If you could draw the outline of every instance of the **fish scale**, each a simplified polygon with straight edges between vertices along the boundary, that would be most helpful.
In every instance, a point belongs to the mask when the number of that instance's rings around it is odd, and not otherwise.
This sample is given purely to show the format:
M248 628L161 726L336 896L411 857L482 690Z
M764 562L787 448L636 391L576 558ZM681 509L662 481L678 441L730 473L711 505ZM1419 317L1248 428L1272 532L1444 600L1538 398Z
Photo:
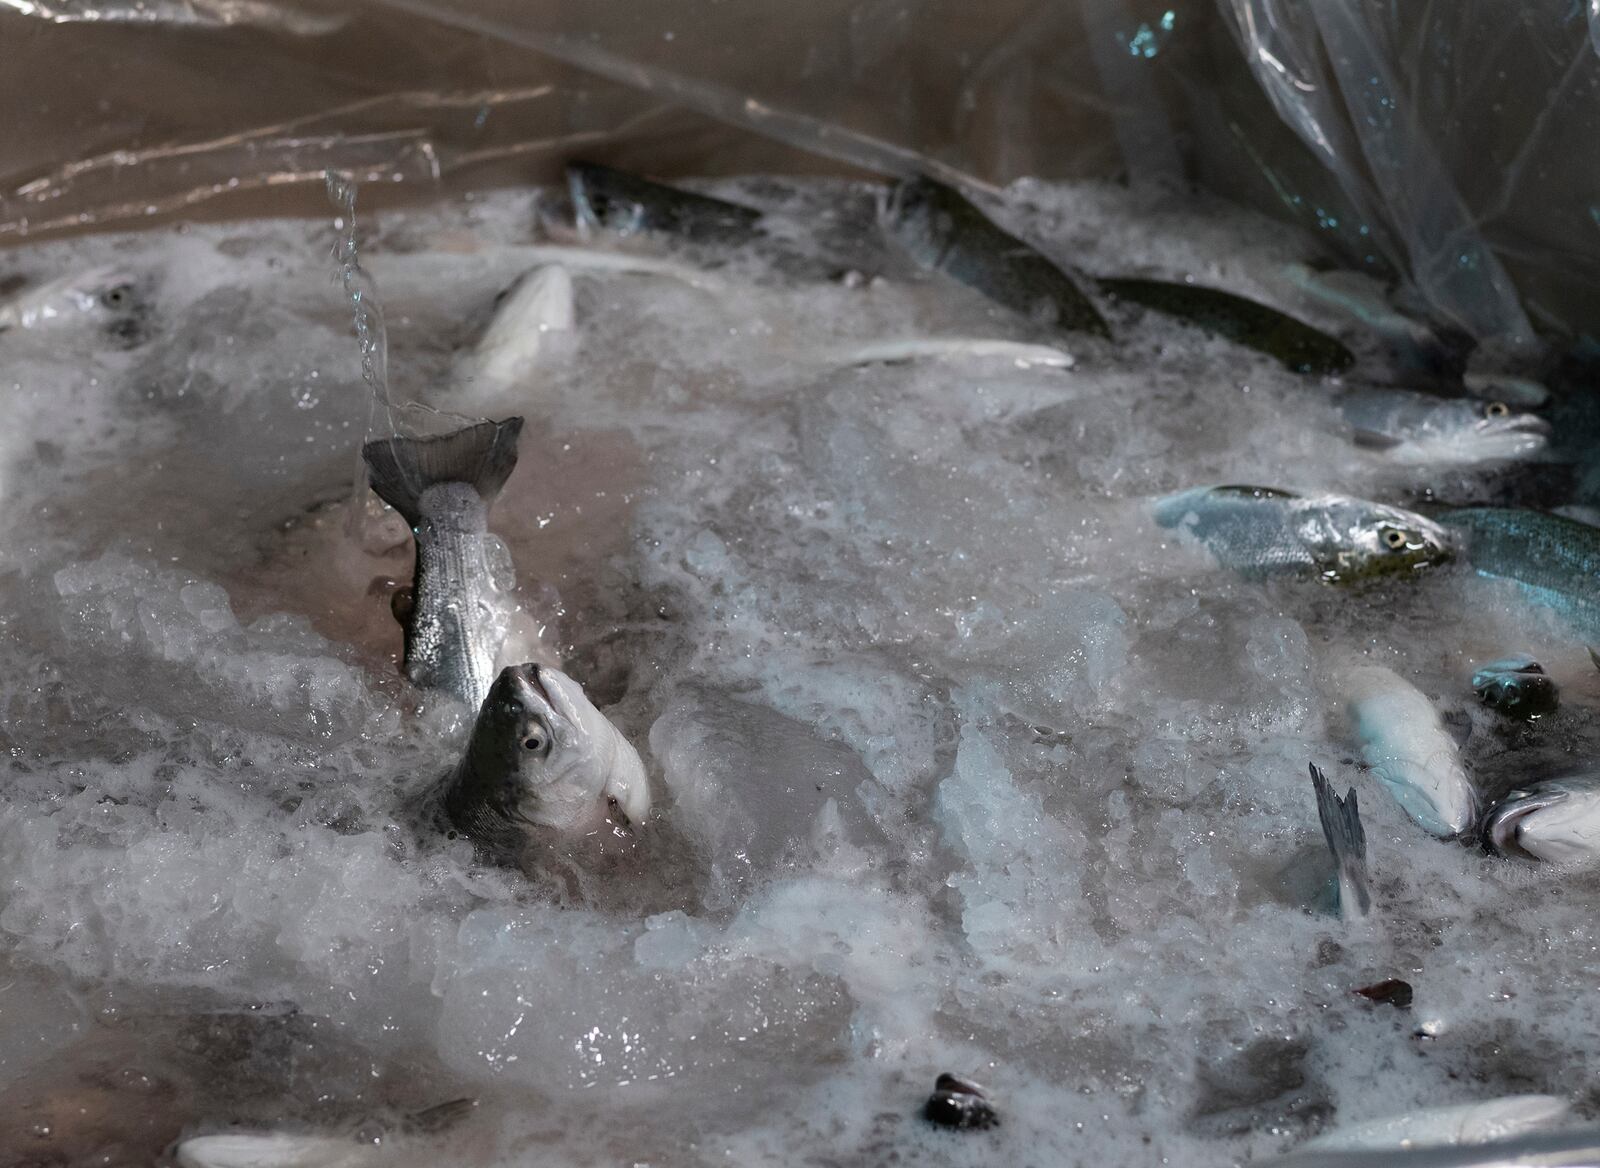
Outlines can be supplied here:
M1600 579L1600 528L1549 513L1499 508L1463 508L1439 514L1439 523L1466 534L1468 562L1481 575L1511 579L1523 585L1532 598L1591 629L1600 629L1600 599L1595 598Z

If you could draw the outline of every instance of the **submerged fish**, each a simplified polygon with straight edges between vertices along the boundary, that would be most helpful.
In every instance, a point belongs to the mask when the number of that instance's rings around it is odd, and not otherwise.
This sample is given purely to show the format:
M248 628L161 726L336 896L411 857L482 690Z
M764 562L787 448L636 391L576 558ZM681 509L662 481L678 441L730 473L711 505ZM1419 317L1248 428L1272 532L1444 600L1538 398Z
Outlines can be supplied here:
M1499 854L1556 863L1588 862L1600 857L1600 775L1588 775L1544 781L1510 793L1489 812L1484 826L1487 841Z
M1557 1133L1535 1132L1510 1139L1485 1142L1391 1148L1310 1149L1262 1164L1262 1168L1596 1168L1600 1163L1600 1130L1587 1129Z
M1352 787L1343 799L1336 794L1321 770L1313 762L1309 768L1317 802L1319 819L1335 865L1330 890L1333 910L1345 920L1367 915L1371 906L1364 830L1360 820L1357 793Z
M1359 666L1346 671L1341 683L1365 761L1372 772L1419 827L1443 839L1457 836L1473 827L1477 797L1460 763L1456 742L1447 732L1434 706L1420 690L1383 666Z
M1185 529L1206 545L1222 564L1253 576L1296 572L1313 574L1330 583L1343 583L1390 574L1409 573L1448 560L1452 550L1447 534L1435 523L1419 515L1377 503L1331 495L1305 497L1272 488L1232 485L1196 488L1157 500L1153 514L1160 527Z
M516 465L521 417L498 422L482 422L436 438L383 438L362 447L374 491L405 518L417 542L414 581L410 594L396 593L396 614L405 628L404 670L417 686L441 690L476 708L487 695L515 607L509 595L515 583L508 549L487 530L487 510Z
M1082 331L1109 337L1109 328L1091 301L1062 269L1020 239L1002 230L956 190L924 177L896 183L890 192L883 217L886 230L923 268L942 272L1025 317L1071 331Z
M961 337L923 337L873 342L854 347L835 350L827 357L831 362L847 365L906 362L922 359L966 359L1003 361L1022 367L1070 368L1074 363L1074 357L1055 346L994 339Z
M471 353L457 367L456 380L495 390L511 386L526 374L549 344L553 334L571 333L575 323L574 297L571 275L565 266L553 263L537 267L523 275L499 300L493 318Z
M148 307L135 279L130 273L118 267L102 267L69 275L20 292L0 304L0 334L9 331L46 331L62 325L81 323L100 328L120 344L131 346L143 339L144 321Z
M575 161L567 164L566 172L574 213L580 227L606 230L626 235L659 232L701 243L738 244L759 237L762 212L749 207L674 187L598 164Z
M556 669L526 663L503 669L482 705L465 755L445 784L444 808L451 822L466 835L487 846L513 851L540 827L571 834L584 833L601 826L609 815L620 817L624 825L641 821L649 812L651 804L646 773L638 752L589 700L578 683Z
M435 1133L453 1126L477 1105L475 1100L464 1099L442 1104L405 1118L393 1130L402 1140L393 1140L383 1126L370 1124L347 1134L333 1135L268 1131L226 1133L195 1137L179 1142L174 1155L181 1168L361 1168L394 1163L406 1137ZM434 1154L408 1157L400 1154L403 1163L435 1163Z
M1600 578L1600 527L1542 512L1496 508L1461 508L1439 512L1439 522L1463 535L1465 558L1479 574L1516 580L1536 602L1554 608L1565 617L1585 626L1600 627L1600 596L1596 596Z
M1492 708L1510 717L1531 720L1556 711L1559 701L1559 692L1555 682L1537 661L1526 655L1489 662L1473 674L1472 686L1479 699Z
M1570 1114L1570 1104L1564 1099L1552 1095L1527 1094L1419 1110L1343 1126L1306 1142L1302 1147L1308 1150L1411 1148L1482 1144L1546 1130Z
M1444 398L1422 393L1384 389L1358 389L1342 394L1337 401L1341 414L1353 430L1358 444L1382 450L1392 461L1415 464L1440 463L1469 463L1520 458L1544 449L1552 428L1543 418L1500 401L1487 402L1465 398Z
M1277 310L1231 293L1194 284L1139 278L1102 278L1097 283L1107 294L1176 318L1272 357L1292 371L1311 374L1335 374L1351 366L1354 356L1342 342Z
M1442 387L1459 387L1469 354L1476 343L1468 333L1453 327L1430 324L1406 314L1392 303L1384 284L1367 274L1345 270L1318 270L1301 263L1289 263L1282 272L1296 288L1359 325L1362 341L1377 341L1402 384L1428 383Z

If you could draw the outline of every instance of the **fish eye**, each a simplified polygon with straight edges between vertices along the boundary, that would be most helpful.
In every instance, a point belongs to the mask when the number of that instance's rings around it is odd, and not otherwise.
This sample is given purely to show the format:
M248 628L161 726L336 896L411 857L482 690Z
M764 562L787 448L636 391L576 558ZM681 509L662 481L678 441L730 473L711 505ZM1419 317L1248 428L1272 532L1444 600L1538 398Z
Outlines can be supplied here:
M1385 527L1380 530L1380 538L1384 546L1392 550L1399 550L1407 546L1409 539L1408 534L1401 529L1390 527Z
M1509 416L1511 411L1507 402L1493 401L1486 404L1483 408L1483 414L1486 419L1495 419Z
M105 291L101 297L101 301L104 306L111 309L120 309L126 307L132 300L132 288L126 284L119 284Z

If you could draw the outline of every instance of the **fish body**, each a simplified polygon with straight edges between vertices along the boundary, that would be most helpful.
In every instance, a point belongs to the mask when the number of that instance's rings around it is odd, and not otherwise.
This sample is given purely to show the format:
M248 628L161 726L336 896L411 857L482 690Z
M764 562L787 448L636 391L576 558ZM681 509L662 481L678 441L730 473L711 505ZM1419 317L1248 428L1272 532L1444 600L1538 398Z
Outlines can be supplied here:
M1355 357L1342 342L1277 310L1232 293L1194 284L1142 278L1102 278L1097 283L1106 294L1182 320L1203 330L1271 356L1292 371L1310 374L1336 374L1350 367Z
M11 331L47 333L66 326L85 325L98 328L126 348L144 340L144 323L149 308L134 276L121 268L108 266L71 274L22 291L0 304L0 335Z
M576 325L572 276L564 265L553 263L538 267L523 275L501 298L493 318L470 355L457 370L457 381L472 382L493 390L515 385L533 367L554 336L571 333Z
M1158 500L1153 513L1159 526L1186 530L1207 546L1222 564L1251 576L1297 573L1314 575L1329 583L1343 583L1385 575L1410 573L1447 560L1453 550L1444 530L1425 517L1381 504L1336 495L1304 496L1272 488L1230 485L1192 489Z
M1485 835L1492 848L1500 854L1555 863L1589 863L1600 857L1600 775L1587 775L1546 781L1512 792L1495 806L1486 817Z
M1559 692L1555 682L1537 661L1526 655L1490 662L1475 671L1471 682L1475 693L1485 704L1509 717L1532 720L1555 711L1559 703Z
M1289 263L1282 272L1295 288L1358 325L1363 337L1376 341L1402 384L1426 383L1446 387L1459 387L1467 359L1476 341L1467 333L1452 327L1431 325L1406 314L1391 303L1383 283L1366 274L1344 270L1319 271L1301 263Z
M1339 396L1338 409L1353 431L1358 444L1382 450L1391 461L1409 464L1465 464L1516 459L1544 450L1551 432L1550 424L1537 415L1501 401L1441 397L1408 391L1372 388L1349 391Z
M1334 791L1319 768L1311 763L1310 773L1317 801L1319 819L1335 865L1331 889L1334 910L1346 921L1367 915L1371 906L1364 830L1361 824L1357 794L1353 787L1342 800Z
M1308 1149L1263 1164L1263 1168L1596 1168L1600 1163L1600 1130L1590 1128L1556 1133L1538 1131L1509 1139L1475 1144L1465 1143L1397 1148L1364 1148Z
M179 1143L175 1155L180 1168L365 1168L385 1162L385 1150L376 1145L360 1143L350 1138L270 1132L220 1134L192 1138Z
M589 700L578 683L556 669L526 663L503 669L482 705L465 756L446 781L443 806L451 822L466 835L493 849L516 850L541 829L579 835L599 827L611 816L635 824L648 815L651 805L645 768L635 748Z
M964 359L1002 361L1021 367L1070 368L1074 363L1074 357L1056 346L976 337L922 337L880 341L834 351L828 356L831 362L844 365L906 362L924 359L941 360L960 360Z
M1483 575L1510 579L1522 584L1532 600L1557 610L1561 615L1585 627L1600 628L1600 527L1544 512L1499 508L1459 508L1438 513L1439 523L1461 534L1465 557L1475 571Z
M1305 1149L1395 1149L1480 1144L1509 1139L1550 1128L1570 1114L1570 1104L1564 1099L1552 1095L1523 1094L1470 1103L1423 1109L1340 1127L1303 1144Z
M438 1132L454 1125L477 1105L475 1100L461 1098L404 1118L394 1131L403 1138L398 1141L389 1139L383 1125L367 1126L352 1134L335 1135L273 1131L239 1132L194 1137L180 1142L174 1151L179 1168L367 1168L379 1165L417 1165L437 1163L437 1149L413 1146L407 1149L405 1137Z
M516 605L510 598L515 579L505 545L487 530L488 508L515 466L521 417L499 422L484 422L438 437L420 439L399 437L370 442L362 449L374 491L409 523L416 542L416 563L410 600L395 609L405 628L404 672L418 686L447 693L476 709L488 692Z
M566 168L569 192L579 228L600 229L624 235L662 233L698 243L741 244L760 237L762 212L739 204L681 189L599 164L572 161Z
M1067 273L1029 245L1001 229L956 190L924 177L897 183L890 191L883 216L884 229L920 266L946 274L1018 314L1043 324L1110 337L1110 331L1099 311Z
M1365 763L1416 824L1440 838L1453 838L1473 827L1477 798L1459 760L1459 751L1431 702L1421 691L1384 666L1360 666L1349 669L1341 680Z

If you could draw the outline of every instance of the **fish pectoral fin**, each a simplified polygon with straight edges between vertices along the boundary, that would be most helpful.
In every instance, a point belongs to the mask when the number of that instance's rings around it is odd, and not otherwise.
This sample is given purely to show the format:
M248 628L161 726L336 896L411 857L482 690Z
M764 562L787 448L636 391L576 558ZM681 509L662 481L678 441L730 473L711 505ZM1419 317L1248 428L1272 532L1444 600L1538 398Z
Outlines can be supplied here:
M1374 450L1390 450L1403 444L1402 440L1381 432L1357 427L1352 432L1353 444L1360 448Z
M447 1101L413 1113L404 1121L403 1128L408 1131L424 1134L442 1132L460 1123L478 1107L478 1100L472 1096Z

